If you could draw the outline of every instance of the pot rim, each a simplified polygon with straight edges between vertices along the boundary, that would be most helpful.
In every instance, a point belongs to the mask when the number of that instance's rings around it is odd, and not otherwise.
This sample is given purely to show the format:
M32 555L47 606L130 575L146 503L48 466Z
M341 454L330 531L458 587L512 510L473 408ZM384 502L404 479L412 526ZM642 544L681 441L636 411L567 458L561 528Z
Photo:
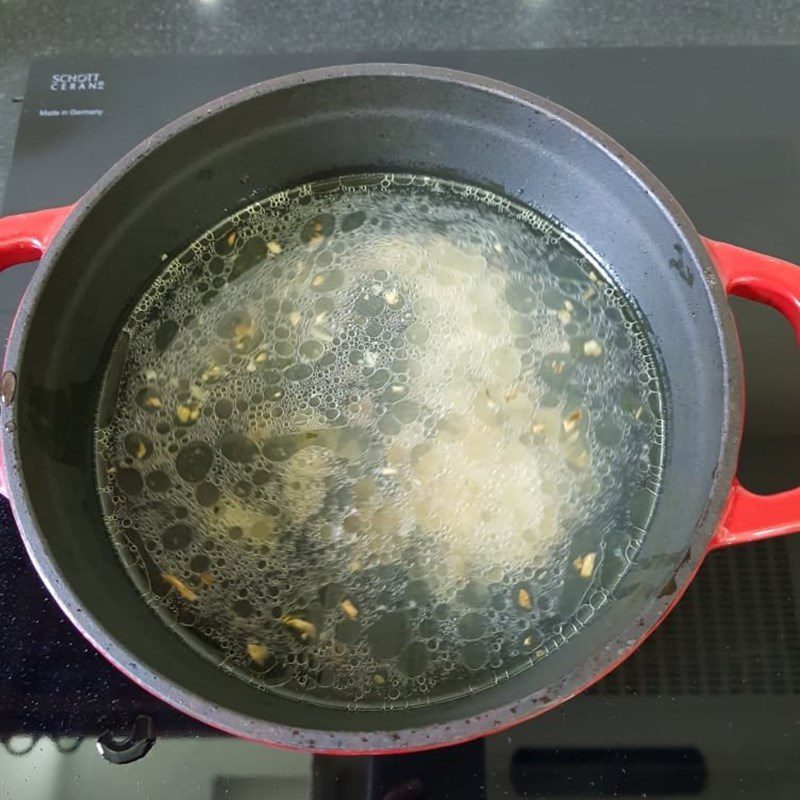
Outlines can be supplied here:
M721 344L726 413L716 469L706 507L693 532L688 551L675 575L673 587L648 603L613 640L586 662L580 662L556 685L477 716L396 731L343 732L293 728L223 708L145 666L132 670L133 655L103 628L63 579L43 533L39 529L19 465L18 430L5 424L13 418L14 404L0 412L0 445L13 512L29 557L48 590L74 625L109 661L140 686L194 718L233 735L278 747L321 753L378 754L424 750L465 741L499 731L539 715L579 693L611 671L641 644L684 592L701 563L724 508L735 471L743 414L742 368L738 340L725 291L698 234L685 212L659 180L621 145L583 118L533 93L493 79L461 71L417 65L380 63L340 65L290 74L236 90L195 109L154 133L119 160L79 199L38 266L15 315L4 358L4 370L17 371L38 297L68 240L89 215L98 199L130 168L161 145L199 121L252 98L307 83L366 76L423 79L448 82L524 104L561 123L606 153L640 185L681 233L681 244L701 266Z

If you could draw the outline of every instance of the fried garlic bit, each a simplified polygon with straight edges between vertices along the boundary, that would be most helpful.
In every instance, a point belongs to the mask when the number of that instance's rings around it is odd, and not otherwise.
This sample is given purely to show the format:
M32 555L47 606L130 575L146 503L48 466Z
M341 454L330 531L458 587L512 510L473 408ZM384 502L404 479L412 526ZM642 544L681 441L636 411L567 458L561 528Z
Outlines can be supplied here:
M256 372L259 364L263 364L268 358L267 352L262 350L258 352L253 356L251 356L246 366L246 372Z
M322 222L316 220L312 226L312 234L309 240L308 245L309 249L315 249L320 245L324 238Z
M586 357L599 357L603 351L601 344L596 339L590 339L583 343L583 352Z
M384 676L379 673L375 673L373 677L373 681L376 686L380 686L384 684L385 680Z
M344 613L348 618L352 620L356 618L359 612L357 608L351 600L346 598L340 602L340 607Z
M169 573L165 573L161 572L161 577L185 599L190 602L195 602L198 597L197 593L175 576Z
M581 417L581 410L577 410L570 413L562 422L565 433L571 433L577 427Z
M526 590L522 588L518 590L517 597L517 604L522 608L528 610L532 609L532 599L530 593Z
M309 621L301 618L288 615L284 615L280 621L288 628L295 633L302 642L311 642L316 639L317 633L315 625Z
M582 450L578 453L569 459L569 463L576 468L580 470L586 470L589 464L589 455L586 450Z
M204 383L217 380L222 374L222 367L217 364L212 364L203 370L200 375L200 381Z
M592 574L594 570L596 559L596 552L590 552L584 556L576 558L573 562L573 566L583 578L589 578Z
M179 423L184 424L184 425L196 422L199 418L201 413L200 407L194 403L181 403L176 408L175 416Z
M276 240L272 240L266 243L267 249L270 254L275 255L280 254L283 249L282 245Z
M266 661L268 651L267 646L261 643L251 642L247 644L247 653L251 660L260 666L263 666Z
M245 322L240 322L235 325L234 330L234 349L238 352L243 352L256 332L254 326Z

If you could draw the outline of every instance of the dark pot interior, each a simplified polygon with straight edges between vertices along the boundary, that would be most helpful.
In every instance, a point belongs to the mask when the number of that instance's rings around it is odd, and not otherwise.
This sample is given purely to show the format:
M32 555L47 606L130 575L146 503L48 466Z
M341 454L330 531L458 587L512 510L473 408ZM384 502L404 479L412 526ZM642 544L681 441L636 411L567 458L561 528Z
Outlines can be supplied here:
M155 137L114 168L84 200L43 263L15 327L5 366L19 371L14 438L6 432L4 445L16 511L31 553L50 588L80 627L129 673L183 709L247 736L325 750L424 746L471 735L542 709L577 689L616 660L651 626L697 565L714 526L730 478L738 433L738 361L730 362L733 341L727 307L692 230L671 198L611 144L580 128L581 123L533 96L466 76L408 67L357 67L255 86L201 109ZM263 694L198 657L147 608L123 571L104 531L94 488L91 432L100 378L117 330L131 305L161 268L162 260L235 209L270 192L326 175L391 169L448 176L483 185L531 205L567 226L605 261L648 318L668 376L668 449L662 497L640 555L610 604L562 648L528 671L479 694L424 709L343 713Z

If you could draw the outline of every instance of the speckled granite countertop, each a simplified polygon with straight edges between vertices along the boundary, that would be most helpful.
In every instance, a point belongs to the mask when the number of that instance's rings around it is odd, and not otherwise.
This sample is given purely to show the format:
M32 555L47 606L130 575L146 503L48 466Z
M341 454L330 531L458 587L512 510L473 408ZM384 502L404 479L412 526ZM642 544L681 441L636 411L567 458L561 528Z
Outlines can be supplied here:
M374 50L503 49L514 48L800 44L800 2L796 0L764 0L754 3L743 0L676 0L666 3L630 0L499 0L492 2L466 2L462 0L412 0L400 2L353 0L340 3L299 0L290 3L259 0L153 0L123 3L95 0L0 0L0 196L4 188L20 106L13 101L23 93L28 66L32 57L59 53L114 54L240 54Z

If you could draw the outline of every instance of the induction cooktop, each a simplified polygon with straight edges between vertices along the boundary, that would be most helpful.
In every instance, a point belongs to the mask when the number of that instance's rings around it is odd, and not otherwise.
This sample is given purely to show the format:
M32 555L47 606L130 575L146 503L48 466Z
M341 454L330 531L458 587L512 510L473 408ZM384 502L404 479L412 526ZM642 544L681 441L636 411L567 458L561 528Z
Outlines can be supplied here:
M673 614L631 659L586 693L544 717L480 741L417 755L355 758L316 757L273 750L225 736L177 712L135 686L88 646L50 599L25 555L7 503L0 504L0 797L75 798L113 794L117 798L178 796L220 798L371 798L380 799L535 797L796 797L800 775L800 621L800 537L773 540L711 554ZM800 106L790 101L800 67L800 48L691 49L326 54L238 57L95 58L72 56L36 60L31 71L2 212L14 213L73 202L109 166L145 136L194 107L227 91L286 72L336 63L389 60L446 66L489 75L528 88L580 113L611 134L649 166L676 195L703 234L800 262ZM753 490L773 491L800 484L799 433L800 359L787 323L765 307L734 300L746 367L748 405L740 476ZM35 264L0 273L0 327L3 337Z

